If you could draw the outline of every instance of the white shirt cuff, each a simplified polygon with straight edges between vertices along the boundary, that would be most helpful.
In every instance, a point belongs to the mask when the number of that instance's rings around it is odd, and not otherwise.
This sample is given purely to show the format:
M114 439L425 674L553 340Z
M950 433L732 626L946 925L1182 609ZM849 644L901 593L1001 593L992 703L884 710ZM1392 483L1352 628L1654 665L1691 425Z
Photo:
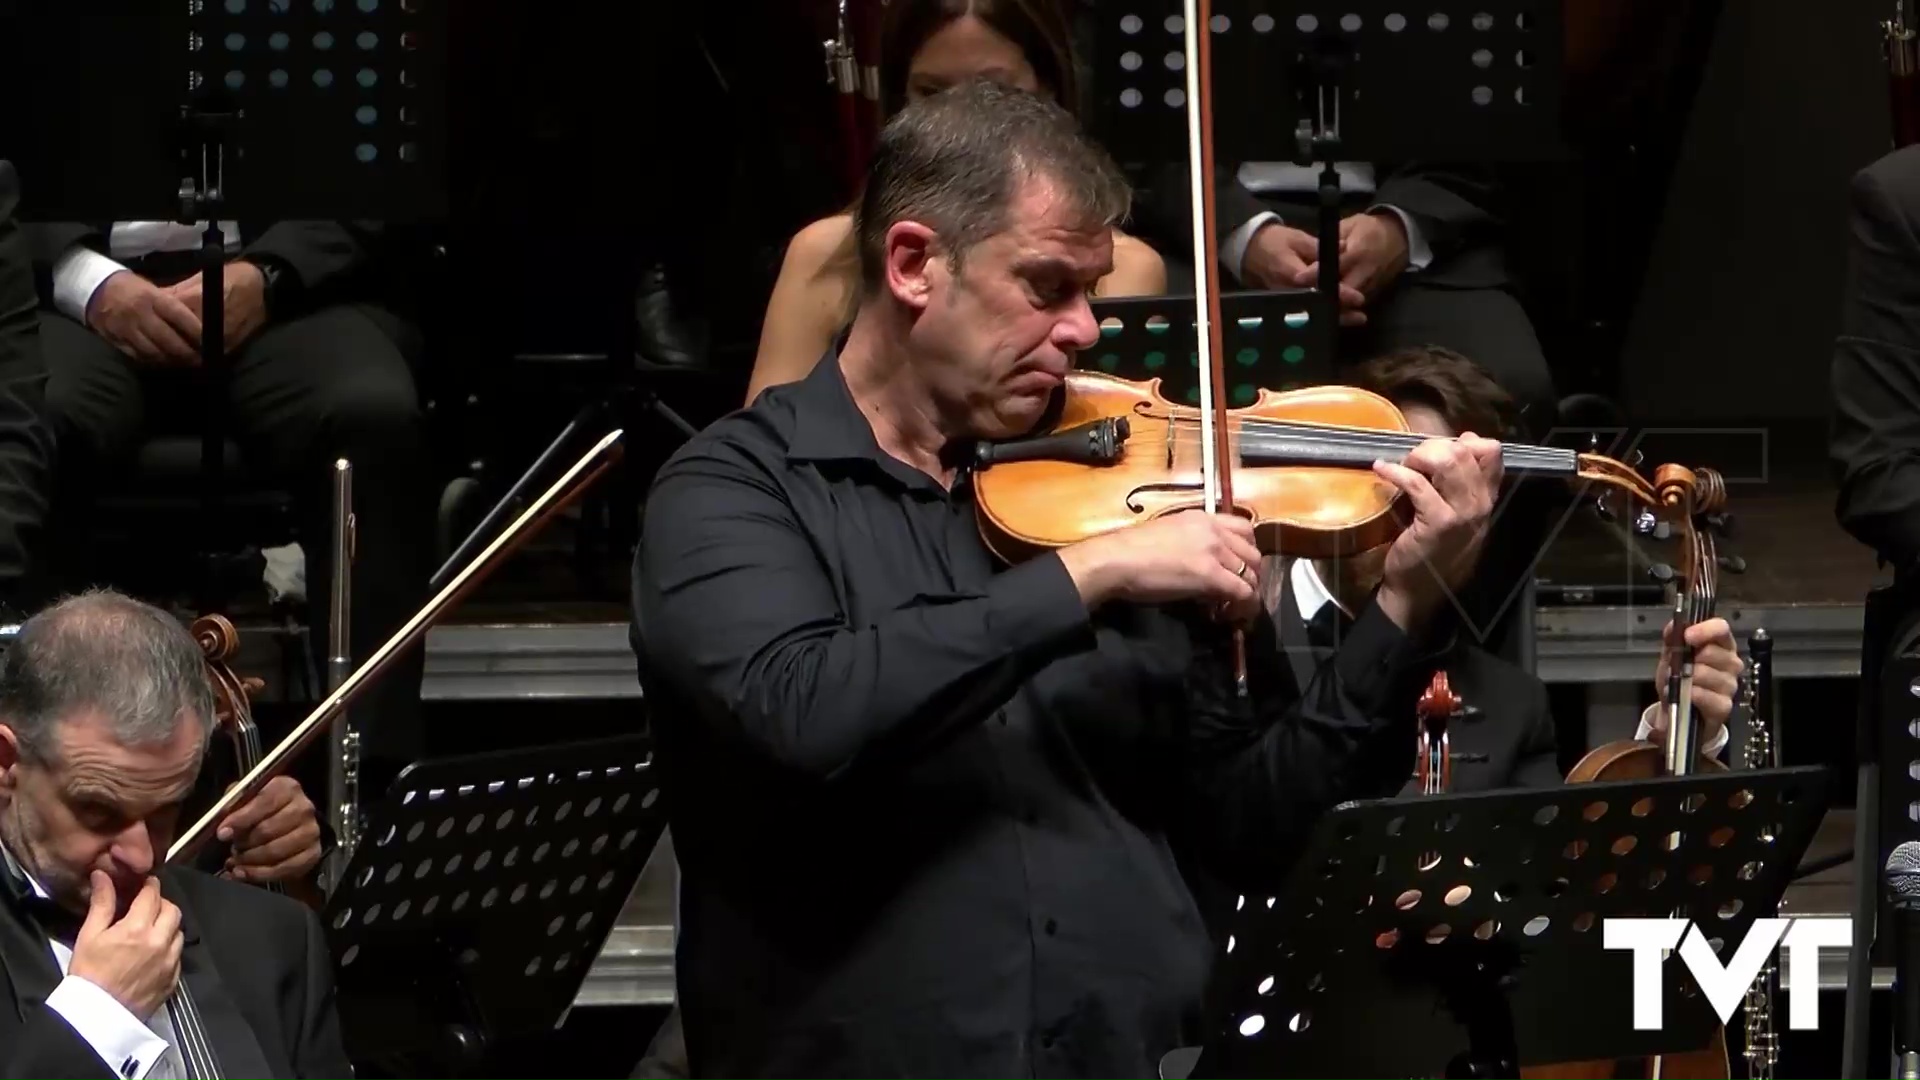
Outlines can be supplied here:
M1238 282L1246 284L1244 273L1244 261L1247 250L1254 236L1265 223L1282 221L1278 214L1271 211L1263 211L1234 231L1226 240L1220 257Z
M85 326L88 306L97 289L112 275L126 269L122 264L89 248L76 245L60 256L52 270L54 303L56 310Z
M1408 244L1408 263L1405 272L1416 272L1425 268L1432 260L1432 253L1429 245L1411 215L1398 207L1387 204L1380 204L1369 208L1368 212L1383 210L1391 211L1402 222Z
M1638 728L1634 737L1636 741L1649 741L1652 731L1652 724L1658 710L1664 708L1661 703L1655 702L1644 711ZM1728 743L1730 737L1728 727L1721 725L1712 743L1701 748L1700 753L1709 756L1717 755Z
M83 978L68 975L46 999L47 1006L61 1016L68 1024L122 1080L140 1080L168 1049L168 1044L103 989Z

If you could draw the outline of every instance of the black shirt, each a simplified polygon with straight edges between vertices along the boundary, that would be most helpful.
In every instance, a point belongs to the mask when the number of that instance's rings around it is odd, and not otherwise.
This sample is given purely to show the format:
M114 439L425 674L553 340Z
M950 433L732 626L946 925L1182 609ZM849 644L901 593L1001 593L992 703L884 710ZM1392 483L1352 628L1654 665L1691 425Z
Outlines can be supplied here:
M1418 649L1371 604L1302 694L1293 694L1265 620L1248 641L1251 695L1233 697L1227 637L1199 615L1112 603L1089 615L1057 555L1004 569L980 541L965 477L951 490L881 451L831 355L803 382L773 389L692 440L662 469L647 503L635 585L636 633L681 873L677 986L692 1070L705 1075L1150 1076L1164 1051L1200 1041L1197 1010L1211 960L1207 935L1175 861L1173 839L1237 886L1272 884L1316 814L1343 799L1392 795L1410 774L1414 741L1405 702Z

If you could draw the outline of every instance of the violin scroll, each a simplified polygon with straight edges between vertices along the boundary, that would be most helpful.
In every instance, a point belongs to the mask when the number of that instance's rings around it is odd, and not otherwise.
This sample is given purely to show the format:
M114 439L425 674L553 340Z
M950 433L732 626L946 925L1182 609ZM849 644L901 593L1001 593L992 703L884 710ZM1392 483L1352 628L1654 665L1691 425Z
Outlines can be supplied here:
M242 678L230 667L230 661L238 654L240 641L238 630L224 615L212 614L197 618L190 626L190 632L201 648L210 680L215 693L215 720L221 728L242 739L252 739L251 695L264 687L264 680L252 677Z

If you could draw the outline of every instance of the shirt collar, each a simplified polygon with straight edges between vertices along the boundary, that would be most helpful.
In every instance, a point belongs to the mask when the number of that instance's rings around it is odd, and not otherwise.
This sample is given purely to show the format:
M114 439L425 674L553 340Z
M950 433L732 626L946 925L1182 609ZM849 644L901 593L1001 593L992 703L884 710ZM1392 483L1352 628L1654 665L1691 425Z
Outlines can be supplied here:
M854 400L839 361L838 349L828 351L787 399L794 414L793 430L785 455L792 462L866 461L909 487L942 492L935 480L883 450L879 445L870 422Z
M886 456L877 443L870 424L852 397L838 359L838 348L831 348L814 366L789 397L795 416L793 433L787 451L787 458L794 461L879 460Z
M16 882L22 882L30 889L33 896L40 899L50 899L49 895L35 878L12 854L4 844L0 844L0 873L12 878Z
M1290 580L1293 589L1295 602L1303 620L1310 621L1328 604L1336 603L1330 592L1324 584L1311 560L1307 558L1295 558L1289 570Z

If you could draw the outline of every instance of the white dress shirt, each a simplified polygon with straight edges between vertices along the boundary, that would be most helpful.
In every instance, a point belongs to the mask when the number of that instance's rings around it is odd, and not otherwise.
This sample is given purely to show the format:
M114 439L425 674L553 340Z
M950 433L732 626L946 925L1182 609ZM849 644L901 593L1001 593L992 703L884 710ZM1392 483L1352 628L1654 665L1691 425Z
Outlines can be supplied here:
M1245 162L1238 169L1239 182L1251 192L1318 192L1320 167L1302 167L1286 162ZM1221 257L1236 278L1245 283L1244 259L1252 238L1268 222L1281 222L1279 215L1271 211L1260 213L1229 235L1223 246ZM1430 264L1432 257L1430 247L1409 213L1389 204L1377 204L1368 210L1390 210L1403 224L1408 244L1408 264L1405 272L1417 272ZM1343 162L1335 164L1343 192L1371 193L1376 190L1373 166L1369 163Z
M1303 619L1310 620L1327 604L1336 603L1319 577L1310 559L1295 558L1289 572L1296 603ZM1638 740L1648 740L1652 731L1652 722L1661 706L1657 701L1644 711L1634 738ZM1726 746L1730 737L1728 728L1723 725L1710 744L1702 748L1701 753L1709 756L1717 753Z
M77 244L60 255L52 269L53 297L56 310L85 325L88 305L100 286L113 274L127 269L122 260L131 260L160 252L190 251L198 249L205 222L188 225L171 222L117 222L111 228L109 234L109 256ZM236 253L240 245L238 224L223 220L221 227L224 245L229 255Z
M123 1080L144 1080L155 1075L157 1065L171 1065L172 1028L164 1006L144 1022L100 987L85 978L68 975L73 951L61 941L49 940L63 979L45 1001ZM37 897L49 896L29 872L25 876Z

